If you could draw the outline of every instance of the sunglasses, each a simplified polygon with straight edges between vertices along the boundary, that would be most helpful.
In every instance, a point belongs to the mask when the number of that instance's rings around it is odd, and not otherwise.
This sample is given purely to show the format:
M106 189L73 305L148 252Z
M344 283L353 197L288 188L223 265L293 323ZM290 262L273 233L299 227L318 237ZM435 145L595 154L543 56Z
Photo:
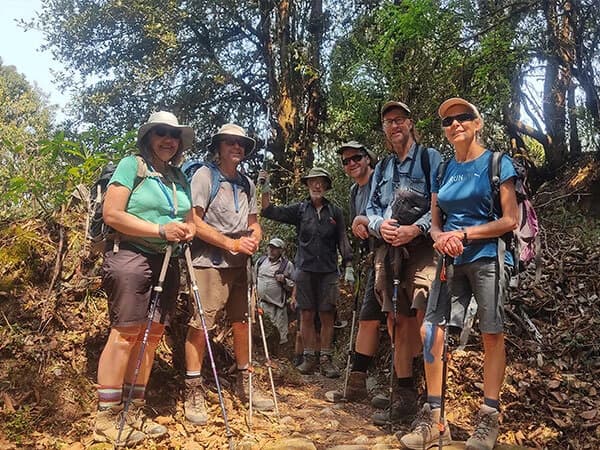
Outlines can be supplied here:
M220 141L222 142L229 146L239 145L240 147L245 148L245 146L246 148L245 141L241 139L231 138L224 138Z
M450 127L456 119L460 124L467 121L471 121L475 120L476 116L474 114L470 113L463 113L453 116L448 116L443 118L441 122L443 127Z
M153 129L155 135L161 137L169 136L174 139L179 139L181 138L182 130L176 128L168 127L158 126Z
M341 160L343 166L347 166L351 161L356 163L362 160L366 155L364 154L357 154L352 156Z

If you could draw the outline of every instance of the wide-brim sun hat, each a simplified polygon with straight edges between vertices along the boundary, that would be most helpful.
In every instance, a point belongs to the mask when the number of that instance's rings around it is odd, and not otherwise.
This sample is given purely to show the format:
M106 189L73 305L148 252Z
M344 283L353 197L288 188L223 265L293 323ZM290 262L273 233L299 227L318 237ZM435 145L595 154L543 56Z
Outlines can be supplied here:
M397 108L401 109L406 113L409 118L412 114L410 109L405 103L398 101L387 101L382 107L380 113L381 118L383 119L383 117L390 109Z
M151 114L147 122L138 129L137 138L137 145L140 149L141 142L145 135L153 128L159 125L162 125L174 128L181 129L182 132L181 137L181 149L184 150L191 148L194 142L195 134L194 130L189 125L180 125L178 119L173 113L165 111L158 111Z
M227 123L220 127L218 131L211 137L211 141L207 148L212 154L216 149L219 141L226 137L233 137L240 138L244 142L245 154L246 158L255 148L257 142L252 138L248 137L245 130L241 126L231 123Z
M319 167L312 167L308 173L301 178L301 182L306 185L308 179L312 178L323 177L327 179L328 185L327 190L332 187L332 180L331 176L327 170L323 168Z
M466 107L472 111L477 118L482 118L477 108L471 103L464 99L458 97L454 97L444 101L438 108L438 114L440 118L446 117L448 110L452 107L457 105L461 105Z
M284 248L285 244L283 240L279 238L274 238L269 241L268 245L271 246L279 248Z
M341 155L345 149L351 149L362 150L370 157L370 163L371 167L375 166L378 160L377 155L372 151L362 144L356 141L350 141L345 143L344 143L337 149L337 153Z

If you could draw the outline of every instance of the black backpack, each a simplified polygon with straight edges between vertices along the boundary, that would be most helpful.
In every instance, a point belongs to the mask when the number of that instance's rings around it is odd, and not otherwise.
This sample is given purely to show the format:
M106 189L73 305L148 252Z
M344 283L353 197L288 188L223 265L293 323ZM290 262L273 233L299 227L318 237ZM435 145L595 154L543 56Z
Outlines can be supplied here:
M89 203L89 221L87 229L87 240L90 242L91 250L95 253L103 252L105 243L110 240L114 240L118 247L118 241L115 230L105 224L103 220L103 204L108 186L110 180L116 169L117 165L110 161L102 171L99 177L90 190ZM134 185L134 189L138 187L141 183L148 175L148 167L146 162L141 155L136 155L138 165Z

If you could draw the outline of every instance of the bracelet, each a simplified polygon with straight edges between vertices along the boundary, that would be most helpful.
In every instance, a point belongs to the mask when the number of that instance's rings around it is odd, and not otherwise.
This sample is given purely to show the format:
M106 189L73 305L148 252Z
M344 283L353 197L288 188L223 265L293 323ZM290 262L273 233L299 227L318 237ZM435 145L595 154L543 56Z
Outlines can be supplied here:
M239 253L240 247L240 240L238 239L234 239L233 242L233 247L232 252L235 253Z
M164 226L165 225L161 224L159 226L158 232L161 239L166 240L167 240L166 232L165 231Z

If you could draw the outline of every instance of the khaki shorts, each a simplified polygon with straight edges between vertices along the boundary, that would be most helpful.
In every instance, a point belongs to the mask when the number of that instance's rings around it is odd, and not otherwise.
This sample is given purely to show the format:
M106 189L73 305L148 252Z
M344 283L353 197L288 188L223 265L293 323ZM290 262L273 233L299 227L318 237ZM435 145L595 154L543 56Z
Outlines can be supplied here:
M425 310L430 288L435 277L436 269L433 249L430 240L423 240L422 242L414 245L405 246L403 250L398 250L404 253L402 259L397 292L396 310L398 314L409 317L414 316L417 310ZM382 312L392 312L394 308L392 301L394 294L394 278L390 257L390 246L386 244L379 246L375 252L375 297L380 304Z
M213 329L220 315L225 312L230 322L243 322L247 321L248 301L248 291L247 270L245 266L237 268L194 268L199 295L205 318L207 329ZM196 302L192 291L190 302L190 310L195 312L187 325L197 329L202 329L202 323L196 307Z

